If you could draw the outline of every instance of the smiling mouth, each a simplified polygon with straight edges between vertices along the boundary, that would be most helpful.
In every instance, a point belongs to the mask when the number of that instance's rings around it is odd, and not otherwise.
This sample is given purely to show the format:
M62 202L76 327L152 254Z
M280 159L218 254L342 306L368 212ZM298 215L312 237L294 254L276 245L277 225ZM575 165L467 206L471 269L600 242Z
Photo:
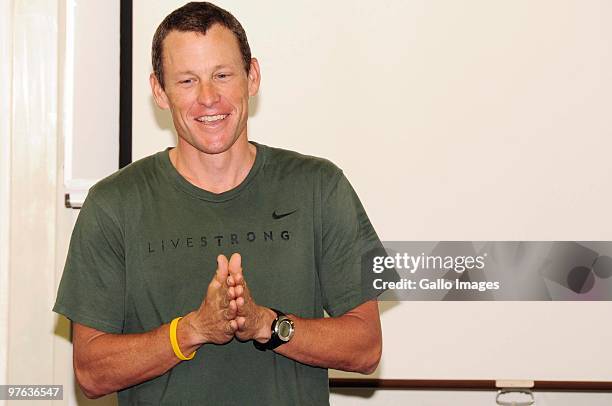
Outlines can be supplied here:
M229 114L218 114L216 115L206 115L195 118L197 119L195 120L206 124L212 124L217 123L225 119Z

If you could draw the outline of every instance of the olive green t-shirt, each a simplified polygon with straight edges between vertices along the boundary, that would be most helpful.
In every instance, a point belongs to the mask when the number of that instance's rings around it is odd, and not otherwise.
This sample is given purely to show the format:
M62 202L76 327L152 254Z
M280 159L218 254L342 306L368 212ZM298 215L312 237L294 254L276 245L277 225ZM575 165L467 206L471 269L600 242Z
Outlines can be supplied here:
M246 179L236 188L220 194L214 194L196 187L181 176L171 164L167 150L136 162L103 180L91 189L76 223L54 310L75 322L109 333L140 333L149 331L199 307L215 271L217 254L241 253L244 275L256 303L306 318L322 318L324 309L334 318L372 298L362 293L361 257L365 252L382 246L357 196L340 169L328 161L254 143L257 149L255 162ZM163 375L119 392L119 405L328 405L329 397L327 369L305 365L270 351L259 351L249 342L243 343L235 339L224 345L203 345L193 360L180 363Z

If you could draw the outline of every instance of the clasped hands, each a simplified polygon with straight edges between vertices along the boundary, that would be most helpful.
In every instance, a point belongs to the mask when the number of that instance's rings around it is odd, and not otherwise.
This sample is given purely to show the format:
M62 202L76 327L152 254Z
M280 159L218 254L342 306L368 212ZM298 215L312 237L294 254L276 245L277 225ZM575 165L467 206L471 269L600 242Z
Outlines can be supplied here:
M240 254L234 252L229 261L223 254L217 257L218 268L207 289L206 296L190 323L199 337L197 341L203 344L208 343L223 344L229 342L235 337L241 341L255 340L262 343L268 341L271 335L270 327L276 316L275 312L266 307L257 305L253 299L247 286L243 273Z

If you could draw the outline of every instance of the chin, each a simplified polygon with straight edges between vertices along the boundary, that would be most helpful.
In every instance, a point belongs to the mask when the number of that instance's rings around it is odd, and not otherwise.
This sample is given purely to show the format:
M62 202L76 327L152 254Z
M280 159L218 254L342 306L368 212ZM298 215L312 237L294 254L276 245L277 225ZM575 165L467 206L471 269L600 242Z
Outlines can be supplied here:
M225 152L231 149L236 143L237 139L227 141L209 142L201 142L197 143L193 146L200 151L207 154L220 154Z
M229 148L225 147L214 148L210 147L201 147L203 148L198 148L199 151L203 153L211 155L215 155L223 153L229 150Z
M234 129L226 128L221 131L212 132L206 132L196 128L193 128L186 132L185 136L179 136L179 142L183 141L187 144L186 147L190 147L207 154L220 154L226 152L236 145L243 134L246 138L246 133L239 133Z

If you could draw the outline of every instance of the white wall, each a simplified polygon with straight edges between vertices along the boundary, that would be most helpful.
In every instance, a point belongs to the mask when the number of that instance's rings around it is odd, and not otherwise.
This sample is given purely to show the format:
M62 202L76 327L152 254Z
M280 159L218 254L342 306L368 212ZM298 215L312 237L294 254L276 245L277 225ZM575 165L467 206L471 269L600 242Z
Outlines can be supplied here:
M12 27L12 53L9 59L12 64L12 76L9 82L12 86L10 125L9 160L11 178L9 191L10 199L8 298L8 321L6 328L8 337L6 382L11 383L48 384L53 382L53 331L54 319L50 313L55 287L55 234L57 155L57 63L58 57L57 42L57 5L56 1L38 0L32 1L14 0L7 15Z
M66 2L72 4L72 0L0 0L0 9L0 152L0 384L58 384L64 386L64 400L55 402L36 402L40 404L79 405L89 404L75 388L72 367L72 348L69 338L69 325L66 319L55 316L51 311L54 302L72 228L78 212L64 207L64 156L63 151L65 131L69 127L85 138L102 135L108 138L107 145L98 149L98 154L114 148L114 168L106 169L109 174L117 167L118 119L119 2L80 2L79 46L103 58L95 60L80 58L81 63L67 80L74 81L76 114L67 115L75 120L67 120L61 105L68 97L64 91L65 23ZM85 45L89 32L104 33L108 26L117 28L116 43L107 43L112 37L95 38ZM92 125L93 116L85 114L83 110L104 112L105 117ZM88 162L98 170L105 167L104 161L94 159ZM94 404L114 404L114 395ZM101 24L106 18L113 24Z
M0 148L0 384L4 384L6 380L8 340L8 279L9 264L8 257L9 253L10 213L9 209L10 203L9 193L10 189L10 151L11 139L10 135L11 129L11 83L12 27L12 3L7 0L0 0L0 118L0 144L3 148ZM0 405L5 404L0 399Z

